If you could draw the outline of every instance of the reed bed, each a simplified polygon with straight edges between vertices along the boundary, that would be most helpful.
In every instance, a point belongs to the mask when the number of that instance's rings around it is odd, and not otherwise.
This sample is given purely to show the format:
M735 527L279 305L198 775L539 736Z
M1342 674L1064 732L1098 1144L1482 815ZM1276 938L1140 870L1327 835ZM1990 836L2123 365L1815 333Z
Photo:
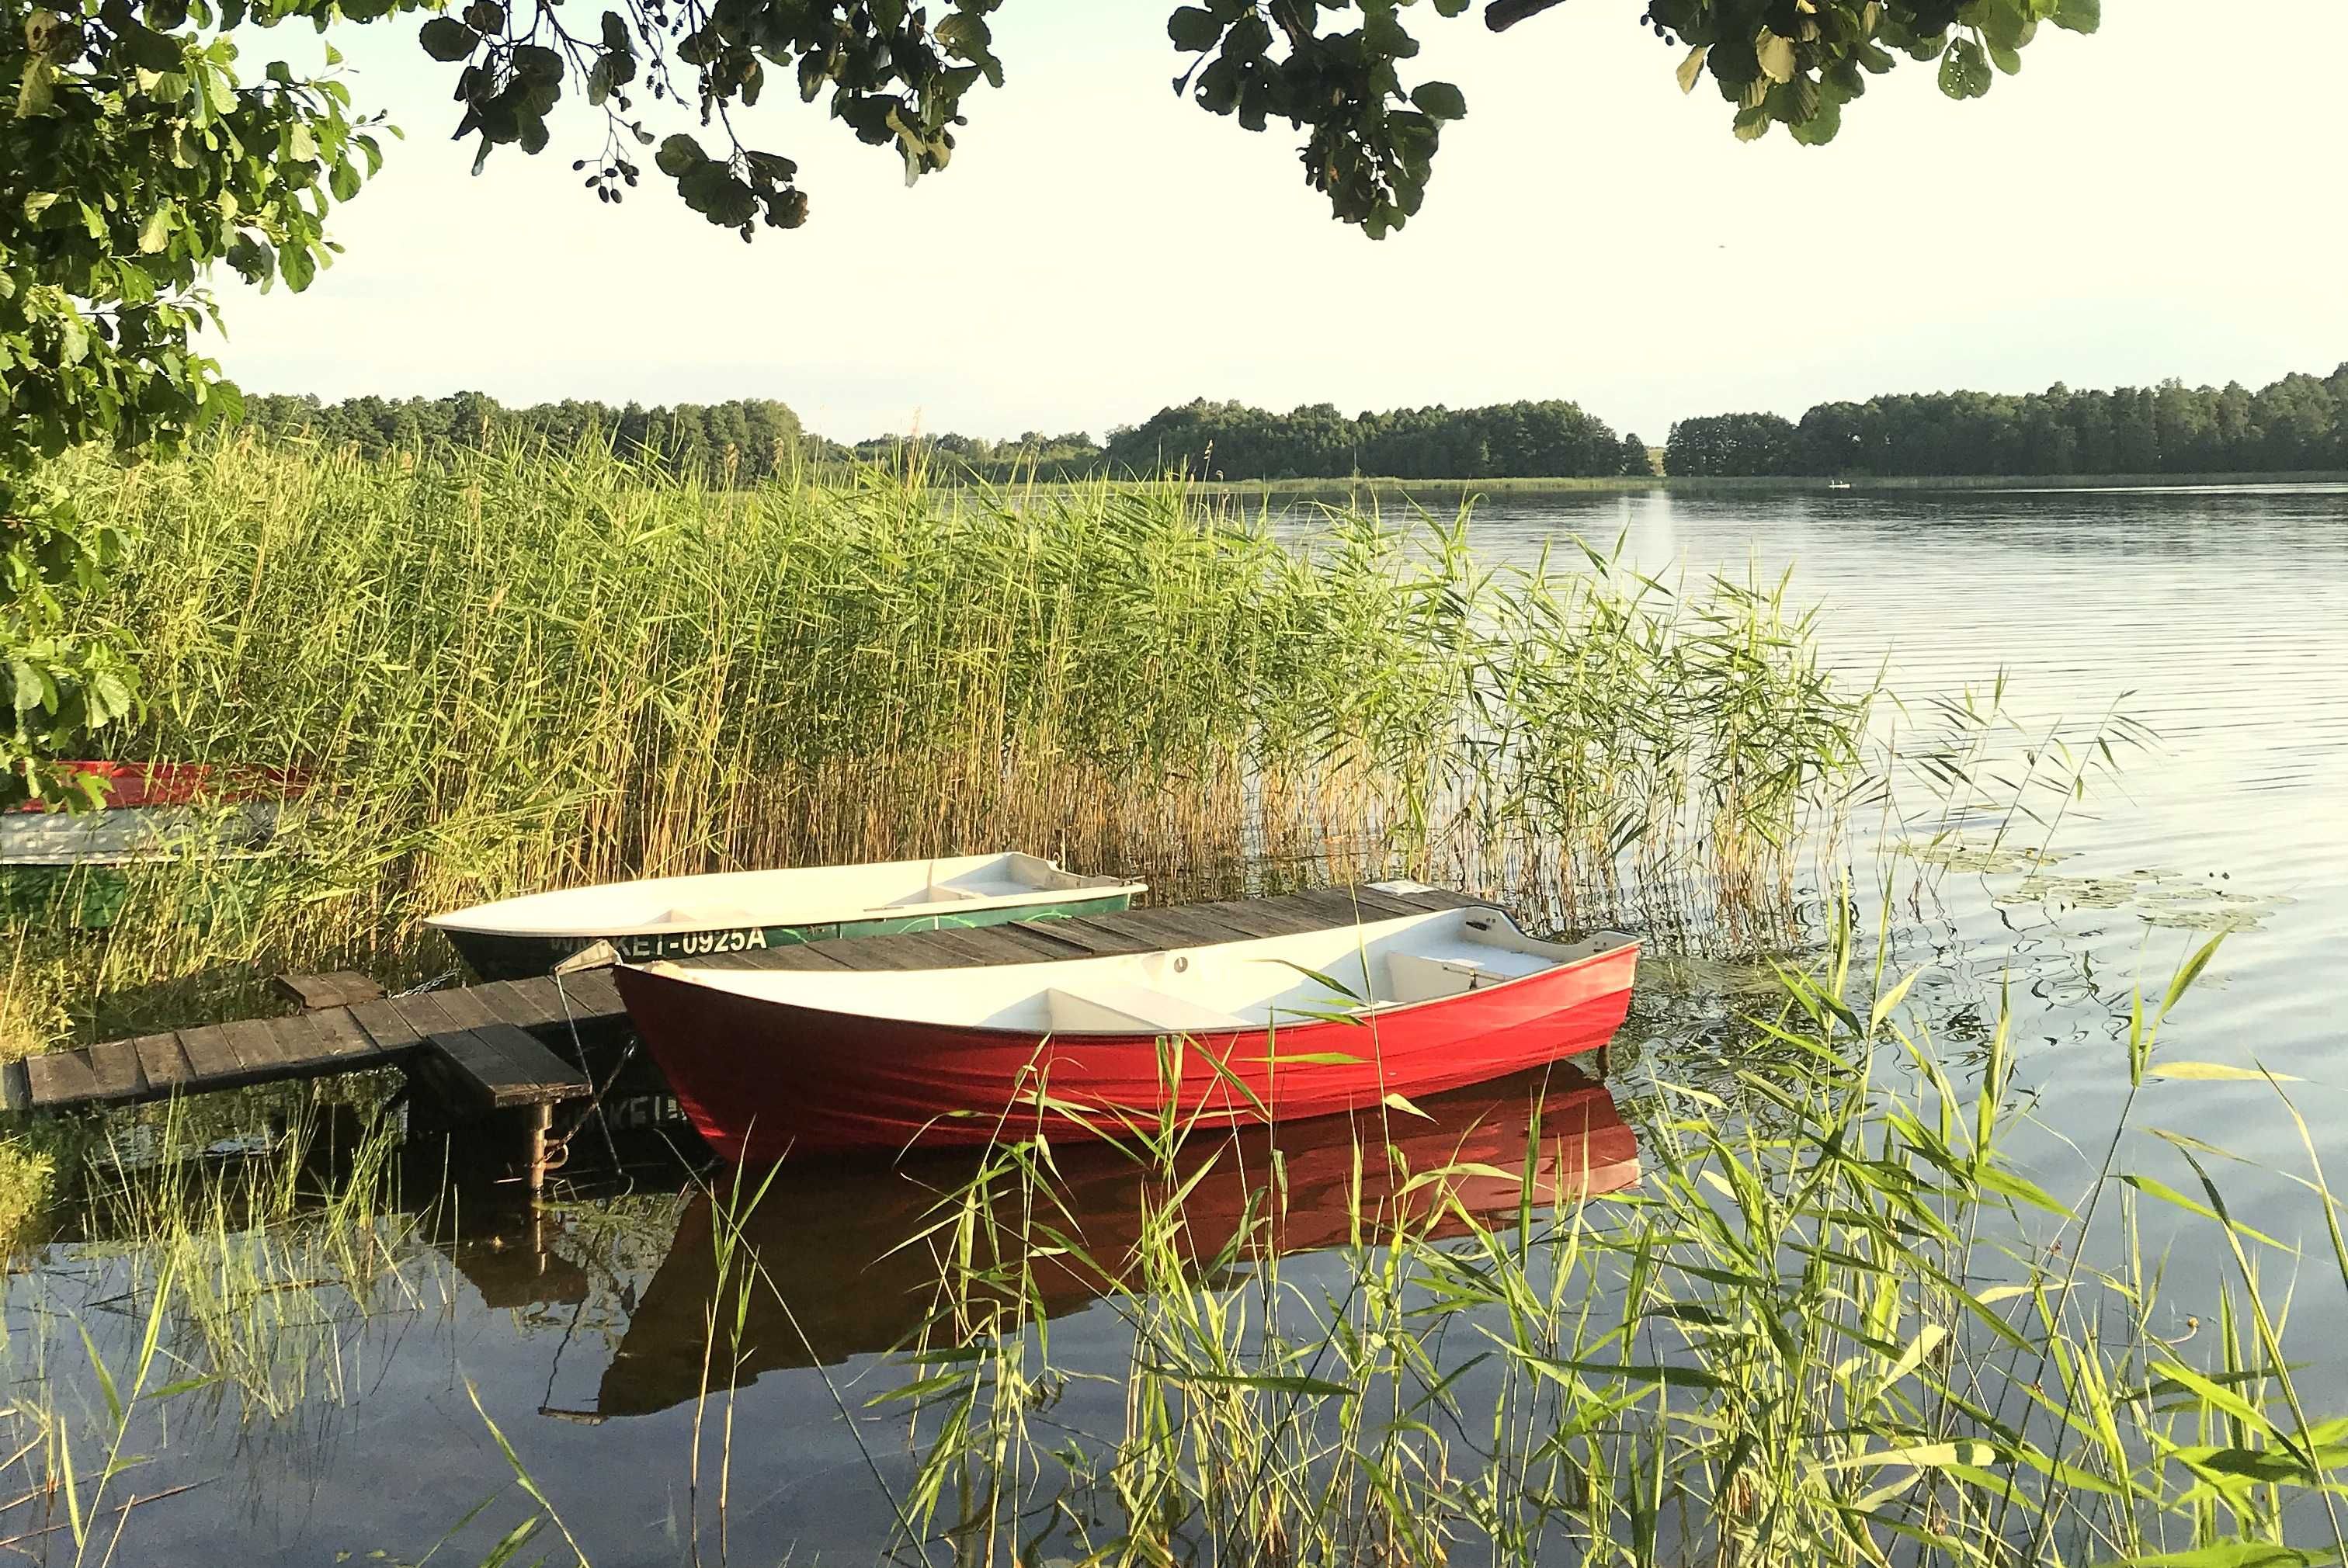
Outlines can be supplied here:
M2203 948L2157 999L2142 999L2126 1044L2130 1097L2085 1192L2065 1200L2033 1183L2001 1150L2012 1132L2007 1029L1997 1030L1975 1087L1954 1083L1903 977L1854 970L1847 927L1814 969L1789 972L1752 1031L1776 1057L1737 1072L1739 1104L1647 1069L1639 1188L1590 1200L1529 1151L1513 1212L1490 1212L1492 1169L1455 1158L1368 1185L1410 1201L1365 1204L1357 1178L1348 1246L1308 1262L1280 1255L1284 1193L1275 1158L1241 1228L1186 1213L1203 1172L1181 1156L1191 1130L1168 1122L1123 1131L1129 1156L1158 1173L1134 1245L1098 1249L1061 1198L1049 1142L1010 1136L964 1189L945 1195L923 1240L939 1258L940 1312L891 1394L920 1466L898 1497L904 1558L1246 1564L1621 1563L1628 1565L2125 1564L2231 1568L2337 1561L2348 1472L2348 1421L2313 1409L2299 1378L2322 1336L2285 1348L2287 1322L2336 1311L2348 1284L2348 1245L2311 1141L2303 1185L2317 1204L2310 1278L2292 1278L2293 1248L2231 1214L2214 1171L2231 1156L2180 1131L2136 1123L2156 1081L2221 1074L2160 1051L2157 1032L2217 947ZM1127 1348L1071 1363L1035 1308L1042 1281L1074 1269L1097 1281ZM2216 1274L2172 1280L2152 1235L2165 1214L2226 1261ZM2150 1134L2180 1152L2195 1176L2189 1194L2121 1163ZM1373 1173L1396 1153L1371 1136L1355 1156Z
M1707 939L1761 946L1786 935L1795 823L1839 803L1856 778L1869 694L1830 682L1782 586L1710 582L1682 597L1593 553L1532 572L1478 567L1457 520L1322 509L1301 529L1229 510L1181 482L1006 490L935 488L919 469L736 489L672 479L600 455L505 450L442 466L236 440L131 470L76 466L80 504L131 539L134 568L83 611L140 646L149 702L123 754L279 769L310 780L272 855L238 860L200 851L145 875L105 935L71 934L57 906L8 916L18 940L0 982L0 1021L18 1048L197 1020L249 1002L271 968L355 966L420 979L452 961L418 925L426 913L519 891L642 875L1029 847L1086 868L1140 875L1170 898L1395 873L1500 889L1561 926L1670 916Z

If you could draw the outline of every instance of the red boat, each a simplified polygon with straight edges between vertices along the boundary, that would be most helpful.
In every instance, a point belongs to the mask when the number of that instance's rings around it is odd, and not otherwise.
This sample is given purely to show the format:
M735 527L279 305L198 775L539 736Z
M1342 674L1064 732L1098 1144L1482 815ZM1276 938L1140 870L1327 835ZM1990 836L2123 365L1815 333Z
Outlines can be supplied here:
M617 985L644 1040L702 1136L727 1160L767 1162L793 1153L987 1143L1042 1132L1059 1139L1108 1134L1168 1116L1205 1128L1322 1116L1493 1079L1605 1045L1626 1015L1639 949L1631 938L1609 931L1569 946L1534 939L1495 908L1447 909L1303 933L1114 956L922 970L685 968L668 963L618 968Z

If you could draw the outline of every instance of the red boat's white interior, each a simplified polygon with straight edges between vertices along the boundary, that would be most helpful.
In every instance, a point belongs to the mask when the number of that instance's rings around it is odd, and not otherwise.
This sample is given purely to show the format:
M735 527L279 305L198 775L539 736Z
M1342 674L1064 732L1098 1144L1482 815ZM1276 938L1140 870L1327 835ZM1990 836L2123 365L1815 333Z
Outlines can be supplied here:
M1570 946L1533 939L1495 908L1437 911L1318 931L1147 953L1021 964L904 971L708 969L658 964L649 967L679 980L778 1003L842 1014L1018 1032L1144 1036L1257 1029L1344 1016L1360 1017L1525 979L1631 946L1632 937L1603 931Z

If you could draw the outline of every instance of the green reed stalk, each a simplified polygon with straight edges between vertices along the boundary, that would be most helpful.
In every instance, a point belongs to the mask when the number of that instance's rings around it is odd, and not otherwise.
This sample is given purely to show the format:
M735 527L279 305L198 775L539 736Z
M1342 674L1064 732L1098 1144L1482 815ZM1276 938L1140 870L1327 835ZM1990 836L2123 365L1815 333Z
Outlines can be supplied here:
M1801 811L1831 804L1855 760L1868 695L1833 687L1782 592L1715 584L1685 600L1595 553L1571 571L1492 570L1473 561L1462 518L1400 521L1335 507L1295 531L1230 511L1184 483L939 491L915 474L860 473L832 486L793 476L750 492L701 487L595 455L508 450L440 466L232 441L131 471L69 465L82 504L131 538L137 567L88 611L142 647L152 703L126 755L291 769L312 780L272 854L239 859L205 850L139 872L108 930L82 932L54 900L4 916L21 942L0 982L0 1026L26 1043L131 1033L252 1008L273 969L355 967L420 979L451 962L419 925L427 913L518 891L644 875L1024 846L1148 878L1170 898L1398 872L1491 886L1560 920L1590 925L1656 897L1737 942L1730 906L1788 901L1784 845Z

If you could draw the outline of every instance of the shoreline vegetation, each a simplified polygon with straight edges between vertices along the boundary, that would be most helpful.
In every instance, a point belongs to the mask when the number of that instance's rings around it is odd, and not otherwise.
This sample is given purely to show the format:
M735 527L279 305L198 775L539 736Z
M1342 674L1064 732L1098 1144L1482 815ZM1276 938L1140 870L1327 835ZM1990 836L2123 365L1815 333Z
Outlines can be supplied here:
M140 647L150 702L121 759L232 764L307 779L268 855L143 866L109 926L79 930L76 887L8 909L14 952L0 973L0 1052L129 1036L260 1009L268 974L357 968L414 982L454 967L423 916L526 891L641 876L1019 847L1148 881L1167 900L1393 874L1497 888L1557 926L1628 920L1746 947L1782 928L1797 820L1835 807L1851 784L1872 694L1821 670L1812 624L1777 582L1697 579L1682 594L1566 546L1540 569L1482 569L1457 523L1331 507L1301 541L1182 481L996 492L867 468L831 484L799 471L753 487L708 485L597 451L509 447L414 463L237 436L132 469L78 460L57 475L92 524L120 532L131 567L78 613Z
M2024 395L1958 391L1817 404L1796 421L1770 412L1705 415L1675 421L1661 448L1622 434L1572 403L1555 399L1453 409L1440 405L1347 414L1325 402L1276 413L1238 403L1193 400L1107 434L1027 432L1011 440L922 432L843 444L807 431L789 406L768 398L651 408L575 400L511 409L476 391L432 400L256 395L243 404L243 426L276 439L436 459L460 451L541 444L558 454L591 446L713 483L736 486L808 468L837 477L870 465L926 472L939 482L1062 483L1185 475L1213 484L1421 486L1432 491L1524 483L1560 489L1653 478L1847 481L1855 487L1918 488L2266 480L2348 473L2348 364L2323 378L2294 373L2254 392L2238 383L2075 391L2061 384Z

